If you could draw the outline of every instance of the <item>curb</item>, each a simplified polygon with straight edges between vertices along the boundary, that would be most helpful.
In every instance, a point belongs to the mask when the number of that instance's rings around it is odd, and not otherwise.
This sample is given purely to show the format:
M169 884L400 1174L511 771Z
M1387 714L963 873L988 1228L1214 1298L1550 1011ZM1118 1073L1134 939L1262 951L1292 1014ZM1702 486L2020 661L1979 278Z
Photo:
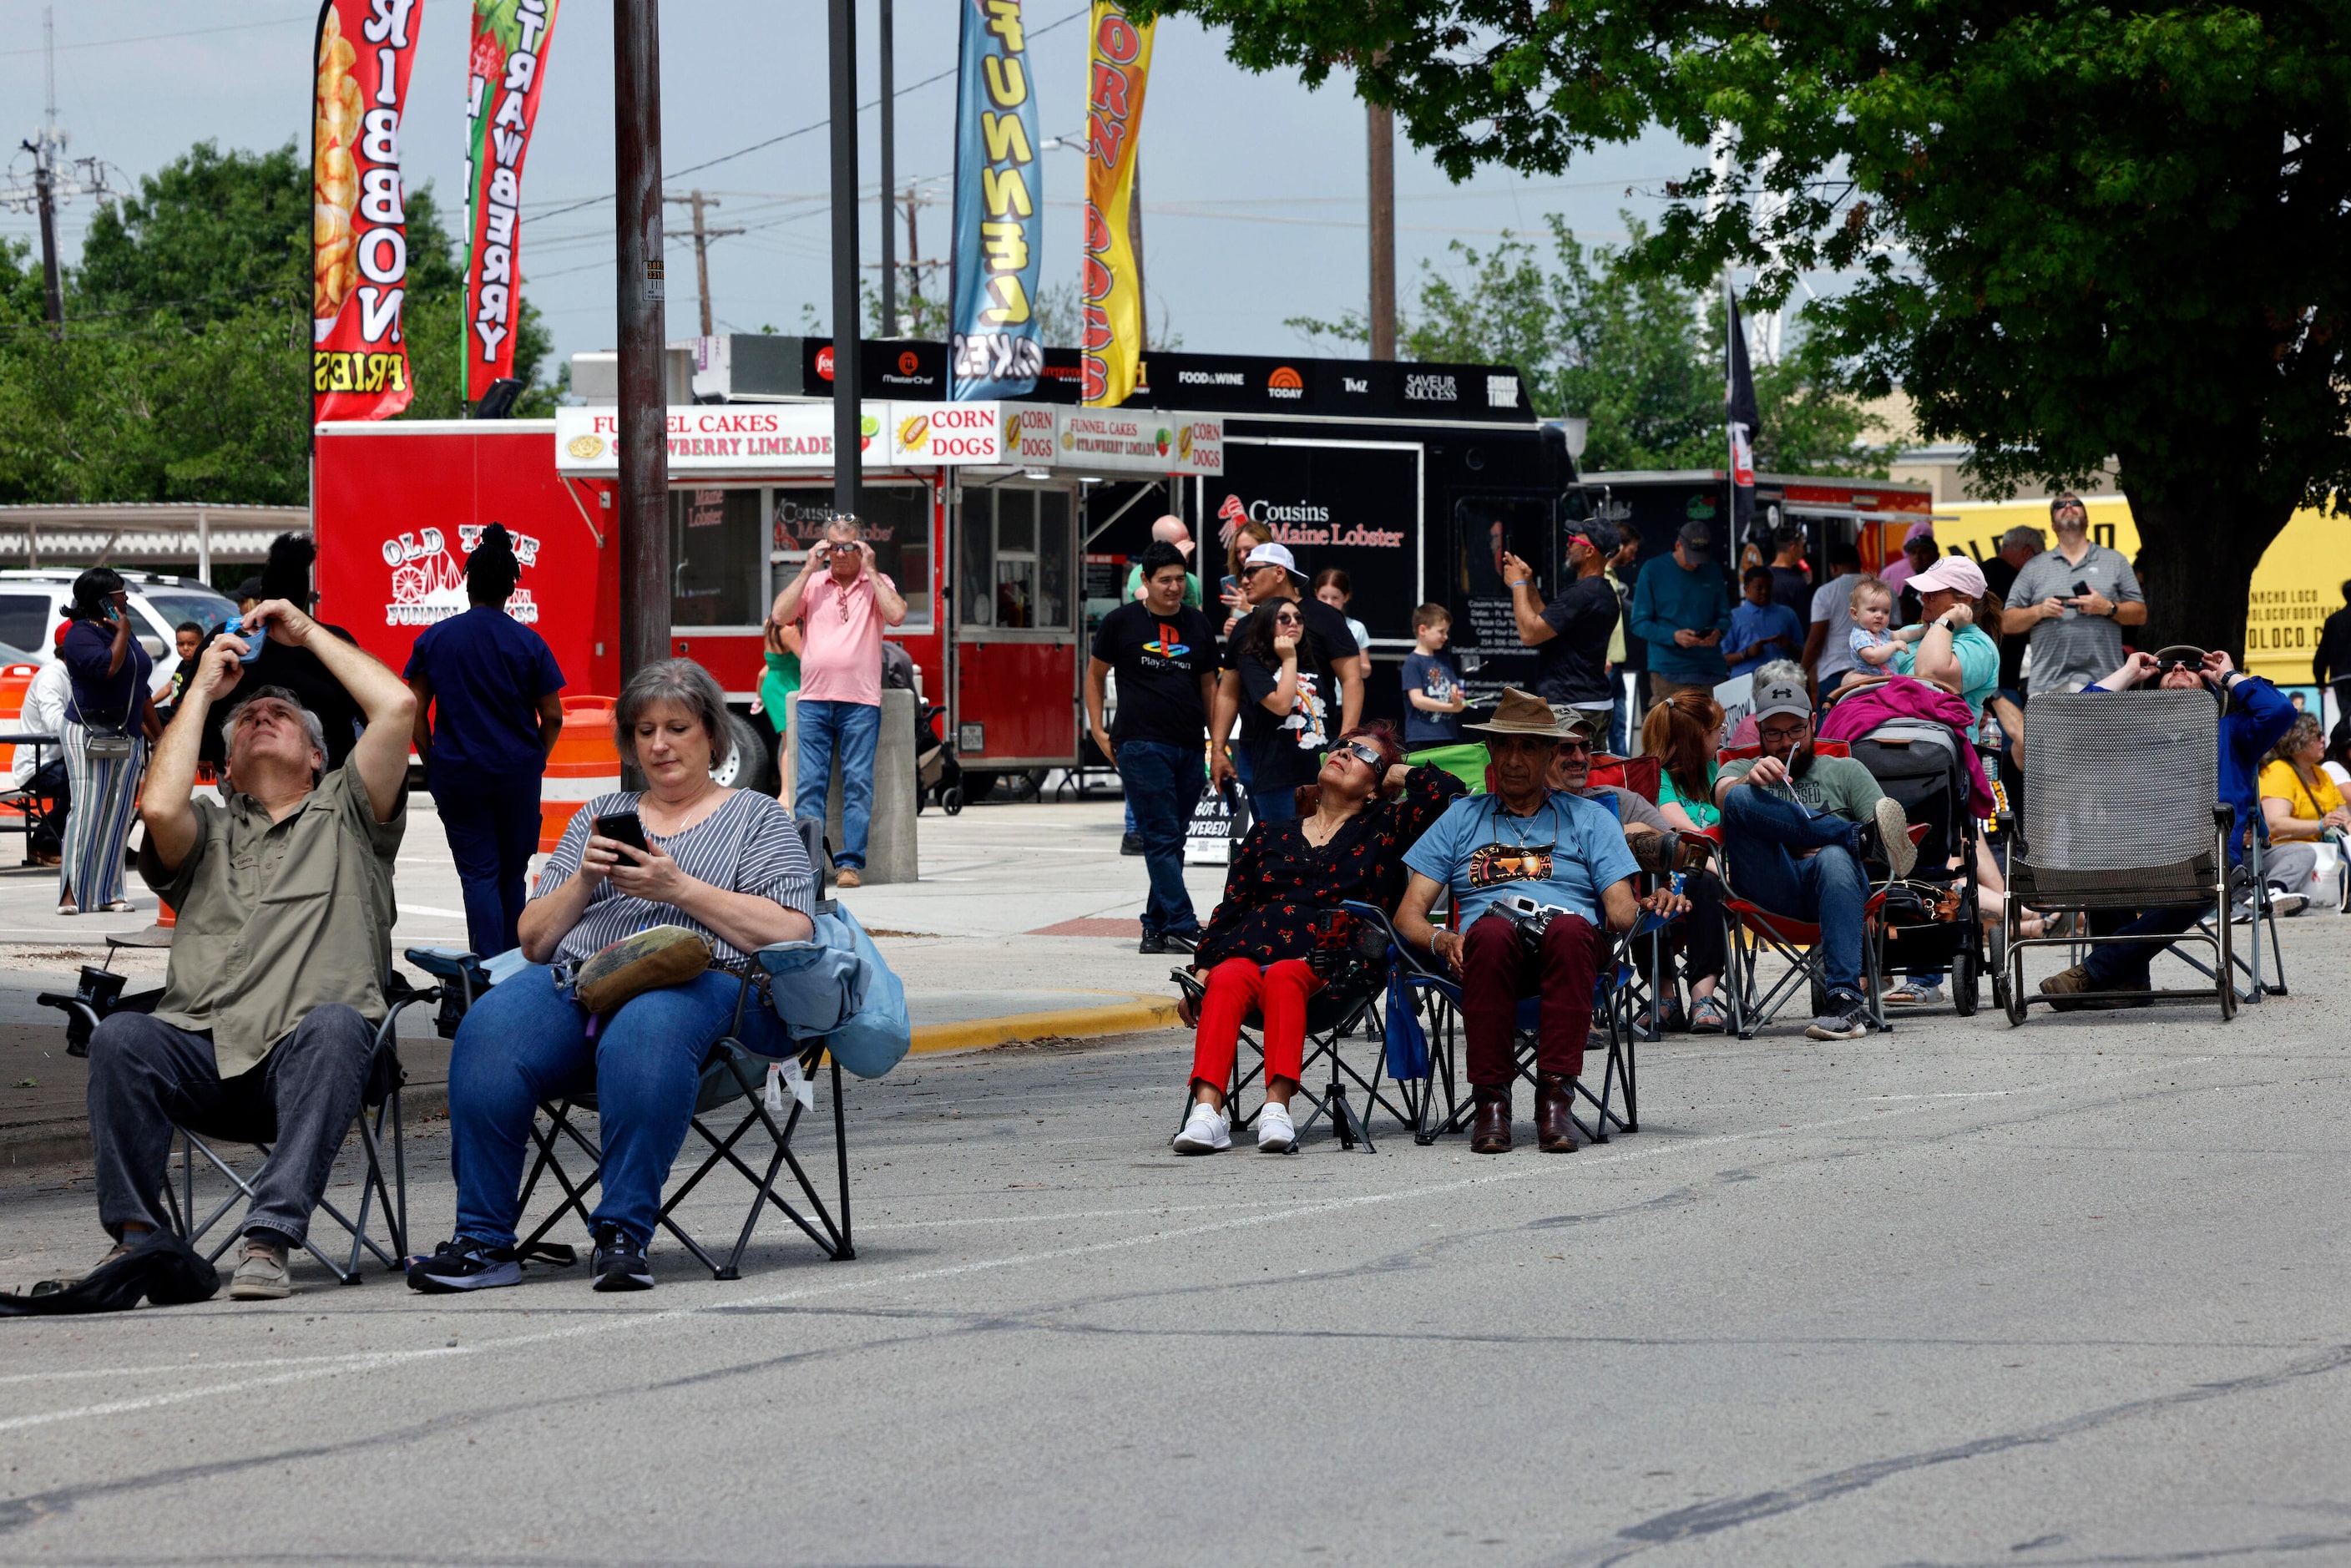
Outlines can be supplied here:
M1145 1031L1179 1025L1176 1001L1136 998L1131 1001L1081 1009L1012 1015L924 1026L914 1029L911 1054L927 1054L993 1047L1047 1038L1085 1038ZM87 1126L53 1124L49 1129L31 1129L19 1137L0 1136L0 1169L87 1163L93 1155ZM402 1117L411 1123L447 1116L447 1089L444 1082L412 1083L402 1094Z
M919 1054L997 1046L1049 1037L1090 1037L1144 1031L1180 1025L1176 1001L1137 998L1128 1002L1056 1011L1010 1015L916 1027L913 1031L912 1053Z

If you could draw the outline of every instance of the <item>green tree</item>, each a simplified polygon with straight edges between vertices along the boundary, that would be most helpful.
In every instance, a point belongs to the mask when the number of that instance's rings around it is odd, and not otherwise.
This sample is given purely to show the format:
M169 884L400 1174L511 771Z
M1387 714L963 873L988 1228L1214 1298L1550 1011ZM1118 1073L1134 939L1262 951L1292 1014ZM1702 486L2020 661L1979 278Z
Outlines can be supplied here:
M2146 547L2146 580L2158 638L2240 648L2252 567L2297 506L2341 507L2351 467L2351 66L2339 6L2017 1L1993 7L1938 0L1900 7L1848 0L1802 7L1679 5L1659 0L1389 0L1372 7L1355 0L1161 0L1231 30L1230 55L1250 68L1294 68L1313 84L1343 66L1457 179L1485 163L1552 174L1599 142L1629 142L1656 125L1720 153L1668 190L1677 200L1641 254L1645 265L1697 285L1733 264L1759 268L1764 299L1782 298L1800 270L1850 270L1858 283L1819 312L1827 349L1867 396L1901 387L1916 405L1922 435L1972 442L1980 483L2080 480L2113 455Z
M37 270L28 272L21 248L0 253L0 499L14 501L200 500L284 504L307 498L310 415L310 177L292 144L266 152L224 152L205 141L141 182L137 194L101 207L92 219L80 266L68 274L67 329L60 340L42 323ZM405 214L411 261L402 322L416 390L406 417L455 417L465 412L462 244L449 233L429 185L409 193ZM551 340L526 298L517 337L516 372L534 384L516 411L526 417L551 411L555 390L538 382Z
M1549 217L1552 255L1547 262L1532 241L1507 235L1489 252L1453 242L1458 272L1448 275L1424 262L1416 303L1401 327L1400 345L1406 358L1421 361L1507 364L1518 368L1538 415L1580 415L1591 421L1581 466L1593 471L1721 466L1725 463L1723 317L1719 301L1702 311L1704 295L1630 261L1647 232L1628 215L1630 246L1587 248L1555 214ZM1870 423L1856 403L1831 388L1825 353L1799 322L1792 353L1755 371L1763 425L1757 457L1771 472L1882 474L1883 454L1860 444ZM1290 325L1358 346L1367 340L1363 317L1352 312L1335 323L1296 318Z

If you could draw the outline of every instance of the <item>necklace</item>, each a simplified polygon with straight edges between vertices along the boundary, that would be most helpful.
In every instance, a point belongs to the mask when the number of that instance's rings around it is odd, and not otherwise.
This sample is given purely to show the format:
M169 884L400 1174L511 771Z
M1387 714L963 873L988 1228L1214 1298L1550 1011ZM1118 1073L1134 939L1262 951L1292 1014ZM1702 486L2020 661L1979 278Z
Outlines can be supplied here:
M1515 847L1523 851L1529 847L1529 840L1520 823L1532 824L1537 813L1531 812L1523 817L1512 812L1498 800L1498 821L1510 823ZM1547 796L1541 814L1547 818L1555 809L1555 804ZM1556 841L1556 830L1549 841Z

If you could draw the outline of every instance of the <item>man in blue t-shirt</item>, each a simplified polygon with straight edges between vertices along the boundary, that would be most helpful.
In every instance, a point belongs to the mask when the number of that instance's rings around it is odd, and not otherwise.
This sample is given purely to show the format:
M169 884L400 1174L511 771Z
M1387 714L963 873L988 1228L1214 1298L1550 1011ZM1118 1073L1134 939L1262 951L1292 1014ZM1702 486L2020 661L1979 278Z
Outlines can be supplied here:
M1609 951L1601 929L1628 930L1640 912L1632 881L1638 869L1615 814L1598 801L1552 790L1547 780L1561 739L1569 732L1549 703L1531 694L1505 686L1491 722L1465 727L1484 736L1493 768L1494 793L1457 801L1404 857L1411 878L1394 923L1402 938L1432 952L1461 978L1468 1075L1477 1097L1472 1151L1497 1155L1511 1148L1512 1043L1520 998L1540 993L1536 1123L1541 1148L1547 1152L1573 1150L1573 1098L1590 1029L1596 970ZM1539 935L1513 915L1517 899L1551 913ZM1435 929L1428 915L1440 892L1449 895L1455 916L1450 929Z

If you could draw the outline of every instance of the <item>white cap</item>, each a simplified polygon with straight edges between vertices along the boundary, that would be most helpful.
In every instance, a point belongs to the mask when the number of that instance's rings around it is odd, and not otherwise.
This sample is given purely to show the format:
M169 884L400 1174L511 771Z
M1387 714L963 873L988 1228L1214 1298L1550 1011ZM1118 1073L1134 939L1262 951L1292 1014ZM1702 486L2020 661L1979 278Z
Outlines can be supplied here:
M1297 572L1294 557L1288 548L1280 544L1269 542L1256 546L1246 558L1244 565L1250 568L1269 564L1278 566L1293 574Z

